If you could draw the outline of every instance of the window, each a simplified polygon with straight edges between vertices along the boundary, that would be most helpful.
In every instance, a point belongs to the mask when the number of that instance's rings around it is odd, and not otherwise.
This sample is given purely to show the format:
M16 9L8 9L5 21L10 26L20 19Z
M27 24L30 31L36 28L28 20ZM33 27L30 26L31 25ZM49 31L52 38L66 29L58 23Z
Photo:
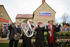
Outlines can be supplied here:
M19 22L21 22L21 19L19 19Z
M1 13L1 16L3 16L3 13Z

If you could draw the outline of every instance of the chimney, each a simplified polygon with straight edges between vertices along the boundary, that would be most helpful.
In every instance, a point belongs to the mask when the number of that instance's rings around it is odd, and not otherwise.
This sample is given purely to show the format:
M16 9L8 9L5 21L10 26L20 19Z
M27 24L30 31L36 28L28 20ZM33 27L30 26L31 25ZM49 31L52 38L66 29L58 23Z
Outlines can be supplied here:
M46 0L42 0L42 5L45 1Z

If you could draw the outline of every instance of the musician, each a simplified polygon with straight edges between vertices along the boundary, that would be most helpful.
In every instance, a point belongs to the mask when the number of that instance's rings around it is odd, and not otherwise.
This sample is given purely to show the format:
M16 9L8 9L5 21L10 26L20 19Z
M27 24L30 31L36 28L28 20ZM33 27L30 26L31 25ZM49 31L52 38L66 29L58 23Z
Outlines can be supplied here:
M14 40L14 36L16 33L16 25L15 27L13 22L9 27L10 32L9 37L10 41L9 42L9 47L13 47L13 42L15 42L15 47L19 47L17 46L18 42L17 40Z
M16 29L17 34L16 32L17 35L19 32L20 36L17 37L20 38L22 36L21 31L20 23L18 23ZM17 43L16 45L18 45L19 39L14 39L18 42Z
M47 38L49 46L50 47L56 47L55 42L57 37L56 32L56 31L59 32L60 28L60 24L57 28L53 23L54 21L53 20L50 20L49 19L48 24L47 28L51 30L47 30L48 34L47 32Z
M37 31L35 43L35 46L37 47L42 46L40 47L45 47L44 42L44 32L45 30L41 21L40 23L39 21L38 26L35 30L36 31Z
M21 26L20 25L22 24L18 23L16 28L16 32L21 34Z
M23 36L23 46L20 47L32 47L31 42L32 37L27 37L24 33ZM31 21L29 21L30 24L32 28L35 26L31 25L34 23ZM27 32L30 33L30 31ZM25 24L25 21L24 22Z

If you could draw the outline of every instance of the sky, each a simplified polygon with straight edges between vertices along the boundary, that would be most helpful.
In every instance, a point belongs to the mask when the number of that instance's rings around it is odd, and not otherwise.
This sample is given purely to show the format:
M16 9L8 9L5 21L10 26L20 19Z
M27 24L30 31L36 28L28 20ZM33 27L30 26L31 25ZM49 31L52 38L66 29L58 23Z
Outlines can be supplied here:
M33 14L34 11L42 4L42 0L0 0L0 5L4 5L4 6L6 10L13 22L15 22L16 21L15 16L16 18L17 14ZM61 22L60 16L61 17L64 13L68 13L66 14L70 15L69 11L70 13L70 0L46 0L46 3L56 12L55 17L56 21Z

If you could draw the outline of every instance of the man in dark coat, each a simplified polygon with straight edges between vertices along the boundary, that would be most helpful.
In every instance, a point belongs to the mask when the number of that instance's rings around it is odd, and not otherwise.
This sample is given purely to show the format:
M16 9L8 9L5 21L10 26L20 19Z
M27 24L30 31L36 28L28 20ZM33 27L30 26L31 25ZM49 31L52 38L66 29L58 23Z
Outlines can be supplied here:
M13 22L9 27L10 32L9 37L10 41L9 42L9 47L13 47L13 42L15 42L15 47L18 47L18 40L14 40L14 35L17 34L16 27Z
M18 23L16 29L17 35L19 32L20 36L19 34L18 39L14 39L17 41L17 46L19 41L19 40L21 37L22 36L21 31L20 23Z
M20 23L18 23L16 28L16 32L21 34L21 28Z
M32 47L31 42L32 37L27 37L23 32L23 43L21 47ZM30 21L29 22L32 28L34 28L33 24L32 26L33 22L31 21ZM30 31L27 32L30 33ZM25 22L25 21L24 20L24 22Z
M49 20L48 23L49 23L47 27L47 29L50 29L46 31L49 32L47 34L47 38L49 46L50 47L56 47L55 42L57 38L56 31L59 32L60 28L60 24L57 28L54 24L53 26L53 20Z
M37 47L42 46L40 47L45 47L44 42L44 31L45 31L44 27L43 27L41 22L39 22L38 25L38 27L34 30L37 31L35 43L35 46Z

